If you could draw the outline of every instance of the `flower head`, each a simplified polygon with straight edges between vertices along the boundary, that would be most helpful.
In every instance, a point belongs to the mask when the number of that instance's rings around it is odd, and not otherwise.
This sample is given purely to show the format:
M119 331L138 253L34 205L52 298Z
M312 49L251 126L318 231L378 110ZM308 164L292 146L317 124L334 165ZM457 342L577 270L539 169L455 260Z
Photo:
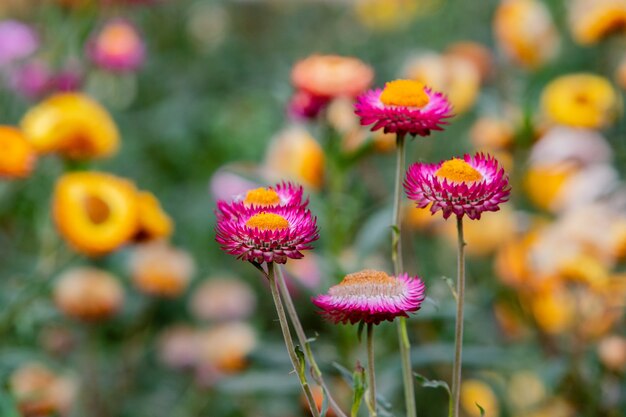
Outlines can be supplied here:
M125 20L117 19L106 23L100 31L93 37L88 45L88 53L93 62L100 67L111 71L122 72L128 72L137 70L142 64L145 59L145 47L144 42L137 30L132 24Z
M333 55L313 55L296 63L291 74L293 84L298 90L305 91L315 96L330 98L342 96L355 97L366 89L372 81L374 74L371 67L356 58Z
M130 259L130 271L134 285L142 292L149 295L170 298L175 298L183 293L191 280L195 267L193 259L186 251L172 247L161 241L139 245L134 251Z
M8 126L0 126L0 178L24 178L29 176L35 165L36 159L36 155L32 145L23 135L18 129Z
M588 73L567 74L550 82L545 88L542 94L542 106L547 116L556 123L579 128L590 128L594 129L605 127L612 122L616 115L619 107L619 95L608 80L600 76Z
M624 33L626 26L626 1L622 0L574 0L570 6L570 25L573 37L579 44L588 45L596 43L614 33Z
M109 318L115 314L121 309L124 299L124 290L116 277L103 270L84 267L77 267L64 272L56 282L53 291L53 297L58 308L69 317L89 321L95 321Z
M232 206L238 211L229 217L218 215L217 232L216 239L224 251L243 260L260 263L267 262L286 263L288 258L299 259L303 257L302 250L312 249L311 243L319 238L316 222L316 218L311 215L310 211L302 207L270 206L263 208L253 206L249 207L239 204Z
M13 20L4 20L0 22L0 66L5 66L19 60L26 58L35 52L39 46L39 40L37 35L31 27L19 21Z
M232 203L227 203L224 201L218 201L218 217L236 217L246 208L256 208L261 209L269 207L296 207L300 206L304 208L308 205L308 199L303 202L303 191L302 186L297 186L290 182L282 182L270 187L260 187L255 189L251 189L236 197Z
M138 229L134 237L134 241L146 241L167 238L172 234L174 227L173 221L170 217L163 209L157 198L152 193L145 191L140 191L137 196L138 210Z
M57 152L70 159L90 159L108 157L115 153L119 146L119 133L115 123L108 112L97 102L85 95L77 93L58 93L40 103L28 111L21 121L21 125L25 135L30 140L37 151L42 153Z
M364 270L346 276L339 284L331 287L327 294L319 295L312 300L315 305L323 310L321 314L329 320L335 323L353 323L361 322L377 324L386 320L390 321L399 316L408 317L408 313L418 311L424 299L425 286L419 277L411 277L406 273L397 277L389 276L384 272L372 270Z
M408 80L396 80L386 84L384 89L370 90L359 97L355 106L355 112L361 119L361 125L367 125L374 124L371 130L384 129L385 133L395 133L428 136L432 130L442 130L441 124L446 124L445 119L451 117L451 106L443 94L434 92L419 81Z
M455 158L435 164L416 163L409 167L404 184L405 190L409 198L416 201L418 207L422 208L432 203L430 209L433 214L439 210L443 210L443 215L446 219L453 213L460 217L466 214L471 219L480 219L481 213L485 211L499 211L499 204L507 201L510 193L508 177L494 158L479 153L474 156L465 155L463 159Z
M63 175L57 182L53 198L53 216L57 227L61 235L77 250L87 255L95 256L109 253L127 242L136 233L138 221L138 211L136 193L136 189L132 183L124 179L103 173L95 172L76 172Z

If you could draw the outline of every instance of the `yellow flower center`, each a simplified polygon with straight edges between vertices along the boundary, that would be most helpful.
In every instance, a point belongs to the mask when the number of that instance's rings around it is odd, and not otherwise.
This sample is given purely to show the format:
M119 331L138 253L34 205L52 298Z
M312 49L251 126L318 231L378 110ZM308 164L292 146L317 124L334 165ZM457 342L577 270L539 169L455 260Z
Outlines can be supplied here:
M425 86L420 82L412 80L396 80L387 83L380 97L380 101L387 105L389 105L422 108L428 104L430 100L428 95L425 91Z
M337 285L344 286L356 285L371 284L393 284L396 282L396 278L391 277L384 272L373 270L364 270L358 272L346 275L340 284Z
M253 216L246 222L246 226L253 228L256 228L260 230L281 230L288 229L290 225L287 219L277 214L271 213L261 212Z
M278 194L273 190L266 188L256 188L258 189L249 190L246 195L244 202L249 205L266 206L271 206L276 205L280 203L280 198Z
M454 158L444 162L434 175L440 178L444 178L453 182L459 183L468 182L475 182L483 179L483 175L462 159Z

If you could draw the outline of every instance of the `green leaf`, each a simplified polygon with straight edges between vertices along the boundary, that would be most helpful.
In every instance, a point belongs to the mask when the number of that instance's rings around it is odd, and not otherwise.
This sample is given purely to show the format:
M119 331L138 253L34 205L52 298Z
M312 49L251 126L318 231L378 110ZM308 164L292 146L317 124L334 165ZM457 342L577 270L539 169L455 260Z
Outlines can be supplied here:
M327 413L329 406L328 396L325 390L322 390L323 399L322 402L322 406L320 412L320 417L325 417Z
M0 391L0 415L4 417L20 417L20 413L19 413L16 405L14 400L10 394L8 394L4 389Z
M431 380L418 373L414 372L415 379L421 384L422 387L431 388L444 388L450 397L451 395L451 391L446 381L438 380Z
M363 397L367 387L365 372L365 370L358 362L352 376L353 382L353 397L351 409L351 417L356 417L358 413Z
M300 347L301 346L295 346L295 352L298 358L299 363L297 364L299 365L298 370L299 377L301 381L306 381L306 363L304 354Z
M480 405L476 402L475 404L478 408L480 412L480 416L483 417L485 416L485 411L481 405Z

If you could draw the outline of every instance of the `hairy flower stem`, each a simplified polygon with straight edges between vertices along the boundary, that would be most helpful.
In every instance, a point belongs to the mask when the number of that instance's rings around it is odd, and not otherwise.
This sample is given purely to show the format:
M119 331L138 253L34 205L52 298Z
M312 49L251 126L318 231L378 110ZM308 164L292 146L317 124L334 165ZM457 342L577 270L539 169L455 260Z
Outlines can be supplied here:
M392 236L392 259L394 266L394 273L397 277L402 271L401 226L401 187L405 164L405 133L398 133L396 140L397 148L396 179L395 177L394 196L393 227ZM407 417L416 417L416 407L414 395L414 389L412 369L410 355L410 344L405 317L400 317L397 322L400 350Z
M373 332L373 324L368 322L367 327L367 345L368 367L368 373L369 381L368 385L369 397L369 408L371 417L377 417L376 392L375 372L374 359Z
M309 362L314 379L322 388L328 401L330 408L334 410L335 414L339 417L347 417L332 396L330 391L323 379L322 373L315 359L309 342L299 318L292 299L286 284L283 272L281 267L277 266L276 280L278 284L281 294L284 303L291 322L297 336L298 341L303 348L305 356Z
M290 331L275 277L274 270L274 263L269 261L268 266L267 276L280 324L284 339L294 370L298 376L301 386L306 398L313 417L320 417L319 411L315 403L311 389L307 381L305 373L302 371L303 367L297 355Z
M463 233L463 224L461 216L457 216L458 249L457 266L458 276L457 276L456 299L457 307L455 333L455 352L453 368L452 387L452 400L449 415L452 417L458 417L459 413L459 406L461 382L462 360L463 326L463 315L465 287L465 266L464 249L465 245Z

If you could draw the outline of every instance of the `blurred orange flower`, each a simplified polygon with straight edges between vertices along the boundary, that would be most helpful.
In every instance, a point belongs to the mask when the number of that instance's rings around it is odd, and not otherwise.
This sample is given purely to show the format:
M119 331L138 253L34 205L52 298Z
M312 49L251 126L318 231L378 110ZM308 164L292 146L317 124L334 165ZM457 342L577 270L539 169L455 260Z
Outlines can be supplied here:
M130 269L132 278L135 285L140 291L150 295L173 298L179 296L187 287L194 272L194 262L190 255L182 250L176 249L161 241L157 241L140 245L136 247L130 259Z
M51 415L61 414L65 415L69 410L76 396L77 386L73 380L56 374L42 364L32 362L21 366L12 373L9 381L10 389L16 400L18 408L24 417L45 417Z
M478 119L473 125L470 131L470 139L472 143L477 150L490 150L510 147L514 141L515 131L512 123L504 119L489 117L483 117Z
M53 295L55 303L60 310L70 317L87 321L96 321L106 319L114 315L121 309L124 299L124 290L116 277L103 270L84 267L77 267L64 272L55 283L53 290Z
M508 57L519 65L529 69L536 69L555 57L559 50L560 39L558 33L548 9L542 2L535 0L503 0L496 12L493 24L496 38L499 46Z
M138 212L136 190L133 184L129 181L109 174L96 172L76 172L63 175L57 182L53 197L53 216L57 227L62 236L78 251L90 256L102 255L115 250L125 243L136 233L138 221Z
M152 193L145 191L140 191L137 196L138 202L138 229L135 234L134 241L141 241L152 240L170 237L173 232L174 227L172 219L165 213L156 197Z
M313 55L296 63L293 68L291 76L293 85L299 90L303 90L315 96L331 98L344 96L354 97L367 89L373 80L374 74L372 68L356 58L333 55Z
M570 26L574 39L579 43L585 45L593 44L615 32L625 33L626 29L626 0L574 0L569 4L570 10Z
M30 142L25 138L21 131L10 126L0 126L0 178L24 178L29 176L34 168L36 160L36 154L34 149Z
M265 158L265 167L270 181L286 179L290 179L317 189L321 188L324 178L324 172L325 156L321 146L304 128L294 126L286 129L273 138L268 148Z
M242 370L247 364L247 356L255 349L257 342L257 336L253 329L249 324L242 322L231 322L218 325L205 330L198 335L199 339L200 353L199 357L198 370L200 374L207 373L214 377L223 374L231 374Z
M201 320L213 320L217 321L238 320L248 318L256 308L256 298L255 294L248 284L234 277L228 277L226 278L214 278L204 281L194 292L189 304L189 308L194 317Z
M541 103L547 117L555 123L575 127L592 129L606 127L615 119L619 105L619 96L608 80L603 77L588 73L578 73L561 76L550 82L545 88L542 94Z
M76 93L59 93L48 98L29 110L22 119L21 124L24 133L38 152L45 153L56 152L69 159L93 159L111 156L119 149L119 135L116 125L108 112L98 103L84 94Z

